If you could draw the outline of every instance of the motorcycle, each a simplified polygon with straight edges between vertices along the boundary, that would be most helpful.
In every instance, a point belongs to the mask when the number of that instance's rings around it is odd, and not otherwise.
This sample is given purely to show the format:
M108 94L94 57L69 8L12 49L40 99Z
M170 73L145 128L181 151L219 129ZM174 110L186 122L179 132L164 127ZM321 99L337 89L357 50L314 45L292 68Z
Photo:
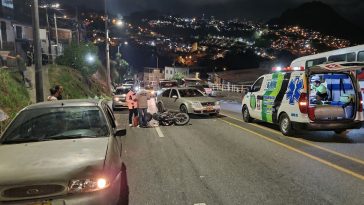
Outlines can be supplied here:
M180 113L164 112L157 112L159 113L154 113L151 117L147 115L147 120L149 117L150 121L153 117L154 120L158 121L160 125L167 126L169 126L173 124L177 126L182 126L187 124L190 120L190 118L188 114L184 113Z

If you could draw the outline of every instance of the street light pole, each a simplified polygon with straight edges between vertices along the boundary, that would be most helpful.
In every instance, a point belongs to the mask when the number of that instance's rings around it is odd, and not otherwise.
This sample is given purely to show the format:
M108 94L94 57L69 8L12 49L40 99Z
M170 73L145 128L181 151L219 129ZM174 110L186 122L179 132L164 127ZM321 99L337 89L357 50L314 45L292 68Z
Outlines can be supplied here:
M55 12L54 14L54 20L55 28L56 42L56 57L58 57L59 49L58 48L59 44L58 39L58 34L57 21L57 17Z
M38 0L33 0L32 9L33 32L33 37L34 51L35 61L34 59L35 65L35 76L36 96L36 102L40 102L44 101L43 84L42 68L41 49L40 37L39 30L40 30L39 25L39 15L38 4Z
M109 93L111 93L111 86L110 69L110 55L109 35L108 22L109 20L107 10L107 0L104 0L105 8L105 21L106 37L106 41L105 39L106 45L106 72L107 88Z
M46 13L46 19L48 34L48 62L50 62L52 57L51 39L51 30L49 20L48 12L48 8L47 6L45 7Z

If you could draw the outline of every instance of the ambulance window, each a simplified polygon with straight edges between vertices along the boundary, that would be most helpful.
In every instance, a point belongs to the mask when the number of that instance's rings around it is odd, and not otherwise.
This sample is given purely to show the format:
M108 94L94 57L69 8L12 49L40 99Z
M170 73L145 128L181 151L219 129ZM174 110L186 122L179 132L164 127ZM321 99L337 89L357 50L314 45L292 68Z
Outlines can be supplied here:
M328 61L337 62L344 61L351 62L355 61L355 53L353 52L351 53L349 53L337 55L329 56Z
M355 52L351 52L353 53L348 53L347 56L347 62L352 62L356 60Z
M252 92L255 92L260 91L264 78L263 76L262 78L258 79L254 85L252 87Z
M358 53L358 57L357 61L359 61L363 62L364 60L364 51L361 51Z
M323 58L315 59L306 61L306 68L309 68L313 66L322 64L326 62L327 60L325 57Z

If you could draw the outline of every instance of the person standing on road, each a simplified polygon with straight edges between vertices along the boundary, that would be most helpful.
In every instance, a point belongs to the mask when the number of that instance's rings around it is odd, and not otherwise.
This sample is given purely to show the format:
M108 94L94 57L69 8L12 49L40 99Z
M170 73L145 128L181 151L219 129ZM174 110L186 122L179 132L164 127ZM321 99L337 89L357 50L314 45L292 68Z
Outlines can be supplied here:
M133 125L133 118L134 118L139 115L138 114L136 98L136 94L132 88L127 94L126 97L126 101L128 105L129 113L129 126L132 127Z
M148 104L148 99L150 98L149 93L149 92L144 89L144 84L141 83L140 85L140 89L137 93L136 95L136 99L135 99L138 105L139 124L139 127L147 127L147 119L146 119Z

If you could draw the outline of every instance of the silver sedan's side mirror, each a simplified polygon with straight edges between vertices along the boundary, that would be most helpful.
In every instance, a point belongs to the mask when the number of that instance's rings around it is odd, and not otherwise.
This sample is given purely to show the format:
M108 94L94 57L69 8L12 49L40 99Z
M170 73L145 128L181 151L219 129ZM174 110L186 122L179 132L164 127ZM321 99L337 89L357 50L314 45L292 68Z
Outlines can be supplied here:
M118 129L114 132L114 136L116 137L120 137L125 136L127 132L126 133L126 129Z

